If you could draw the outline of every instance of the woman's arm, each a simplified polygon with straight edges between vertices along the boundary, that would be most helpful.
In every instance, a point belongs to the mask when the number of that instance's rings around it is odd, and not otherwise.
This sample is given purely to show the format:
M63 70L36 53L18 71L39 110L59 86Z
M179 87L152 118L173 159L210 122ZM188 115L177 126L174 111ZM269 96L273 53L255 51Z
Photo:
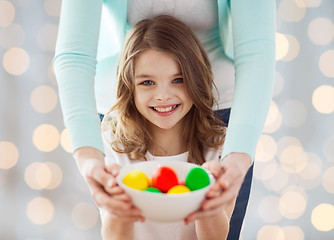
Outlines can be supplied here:
M275 67L275 31L276 27L275 23L276 19L275 15L276 7L274 0L254 0L250 1L238 0L232 0L230 4L231 25L233 34L234 60L236 75L235 93L231 113L223 154L224 157L231 153L247 153L253 160L258 140L261 135L271 101ZM222 3L227 0L221 0Z
M56 49L54 60L54 67L58 83L59 96L64 118L64 122L70 133L73 151L79 148L90 146L104 153L101 135L100 124L96 108L94 86L94 81L96 70L96 60L101 18L102 6L103 0L63 0L62 4L59 27Z

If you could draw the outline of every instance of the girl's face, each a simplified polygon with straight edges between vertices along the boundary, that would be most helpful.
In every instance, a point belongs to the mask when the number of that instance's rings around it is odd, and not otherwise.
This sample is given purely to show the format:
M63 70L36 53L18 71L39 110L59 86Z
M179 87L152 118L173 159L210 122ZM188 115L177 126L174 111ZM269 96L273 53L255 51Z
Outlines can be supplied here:
M141 53L137 56L134 63L135 75L135 84L134 99L135 105L139 112L150 122L154 125L162 129L168 130L180 125L182 118L188 113L192 106L193 102L186 89L180 67L179 65L172 56L166 53L152 49L148 49Z

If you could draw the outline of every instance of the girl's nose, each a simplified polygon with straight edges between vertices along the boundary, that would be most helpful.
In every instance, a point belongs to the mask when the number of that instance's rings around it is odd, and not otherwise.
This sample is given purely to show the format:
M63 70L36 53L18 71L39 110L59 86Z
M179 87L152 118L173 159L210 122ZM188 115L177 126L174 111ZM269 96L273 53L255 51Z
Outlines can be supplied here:
M166 101L172 98L172 94L173 94L171 89L169 87L163 86L159 86L161 87L157 88L156 95L156 99L160 101Z

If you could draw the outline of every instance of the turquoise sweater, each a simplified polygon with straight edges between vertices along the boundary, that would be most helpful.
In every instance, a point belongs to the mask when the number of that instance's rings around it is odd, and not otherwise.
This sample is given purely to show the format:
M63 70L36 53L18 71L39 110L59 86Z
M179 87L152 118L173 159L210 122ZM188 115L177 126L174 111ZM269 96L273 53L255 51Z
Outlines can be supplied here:
M99 120L96 107L94 88L97 62L107 58L117 59L122 44L128 28L127 21L127 0L63 0L62 5L57 43L54 64L59 90L60 100L64 117L65 124L70 133L73 150L86 146L91 146L104 152ZM271 101L275 67L275 16L276 6L274 0L218 0L219 22L219 30L224 53L234 62L236 74L235 94L223 153L223 157L232 152L248 153L253 159L257 144L263 128ZM101 43L105 37L102 30L100 34L102 7L104 7L105 13L110 16L110 26L113 30L113 42L107 45Z

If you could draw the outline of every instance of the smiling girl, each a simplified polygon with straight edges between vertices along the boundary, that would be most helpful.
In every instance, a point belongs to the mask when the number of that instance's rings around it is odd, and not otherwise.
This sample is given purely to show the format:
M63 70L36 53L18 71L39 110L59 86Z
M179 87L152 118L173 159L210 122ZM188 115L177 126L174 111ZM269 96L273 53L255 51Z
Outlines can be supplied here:
M161 159L180 161L186 161L206 166L217 179L223 172L219 163L225 135L225 128L220 120L214 116L212 108L215 101L213 93L214 86L210 64L207 56L193 32L183 23L169 16L159 16L151 19L141 21L130 31L119 60L118 69L117 101L103 121L103 126L107 171L116 177L121 166L131 162ZM227 235L234 202L226 206L220 196L225 187L220 184L216 183L208 193L200 210L189 215L183 222L167 223L159 223L144 219L139 210L133 204L130 198L114 181L111 186L105 187L113 200L112 213L101 210L102 222L102 234L104 239L160 239L186 240L203 239L225 239Z

